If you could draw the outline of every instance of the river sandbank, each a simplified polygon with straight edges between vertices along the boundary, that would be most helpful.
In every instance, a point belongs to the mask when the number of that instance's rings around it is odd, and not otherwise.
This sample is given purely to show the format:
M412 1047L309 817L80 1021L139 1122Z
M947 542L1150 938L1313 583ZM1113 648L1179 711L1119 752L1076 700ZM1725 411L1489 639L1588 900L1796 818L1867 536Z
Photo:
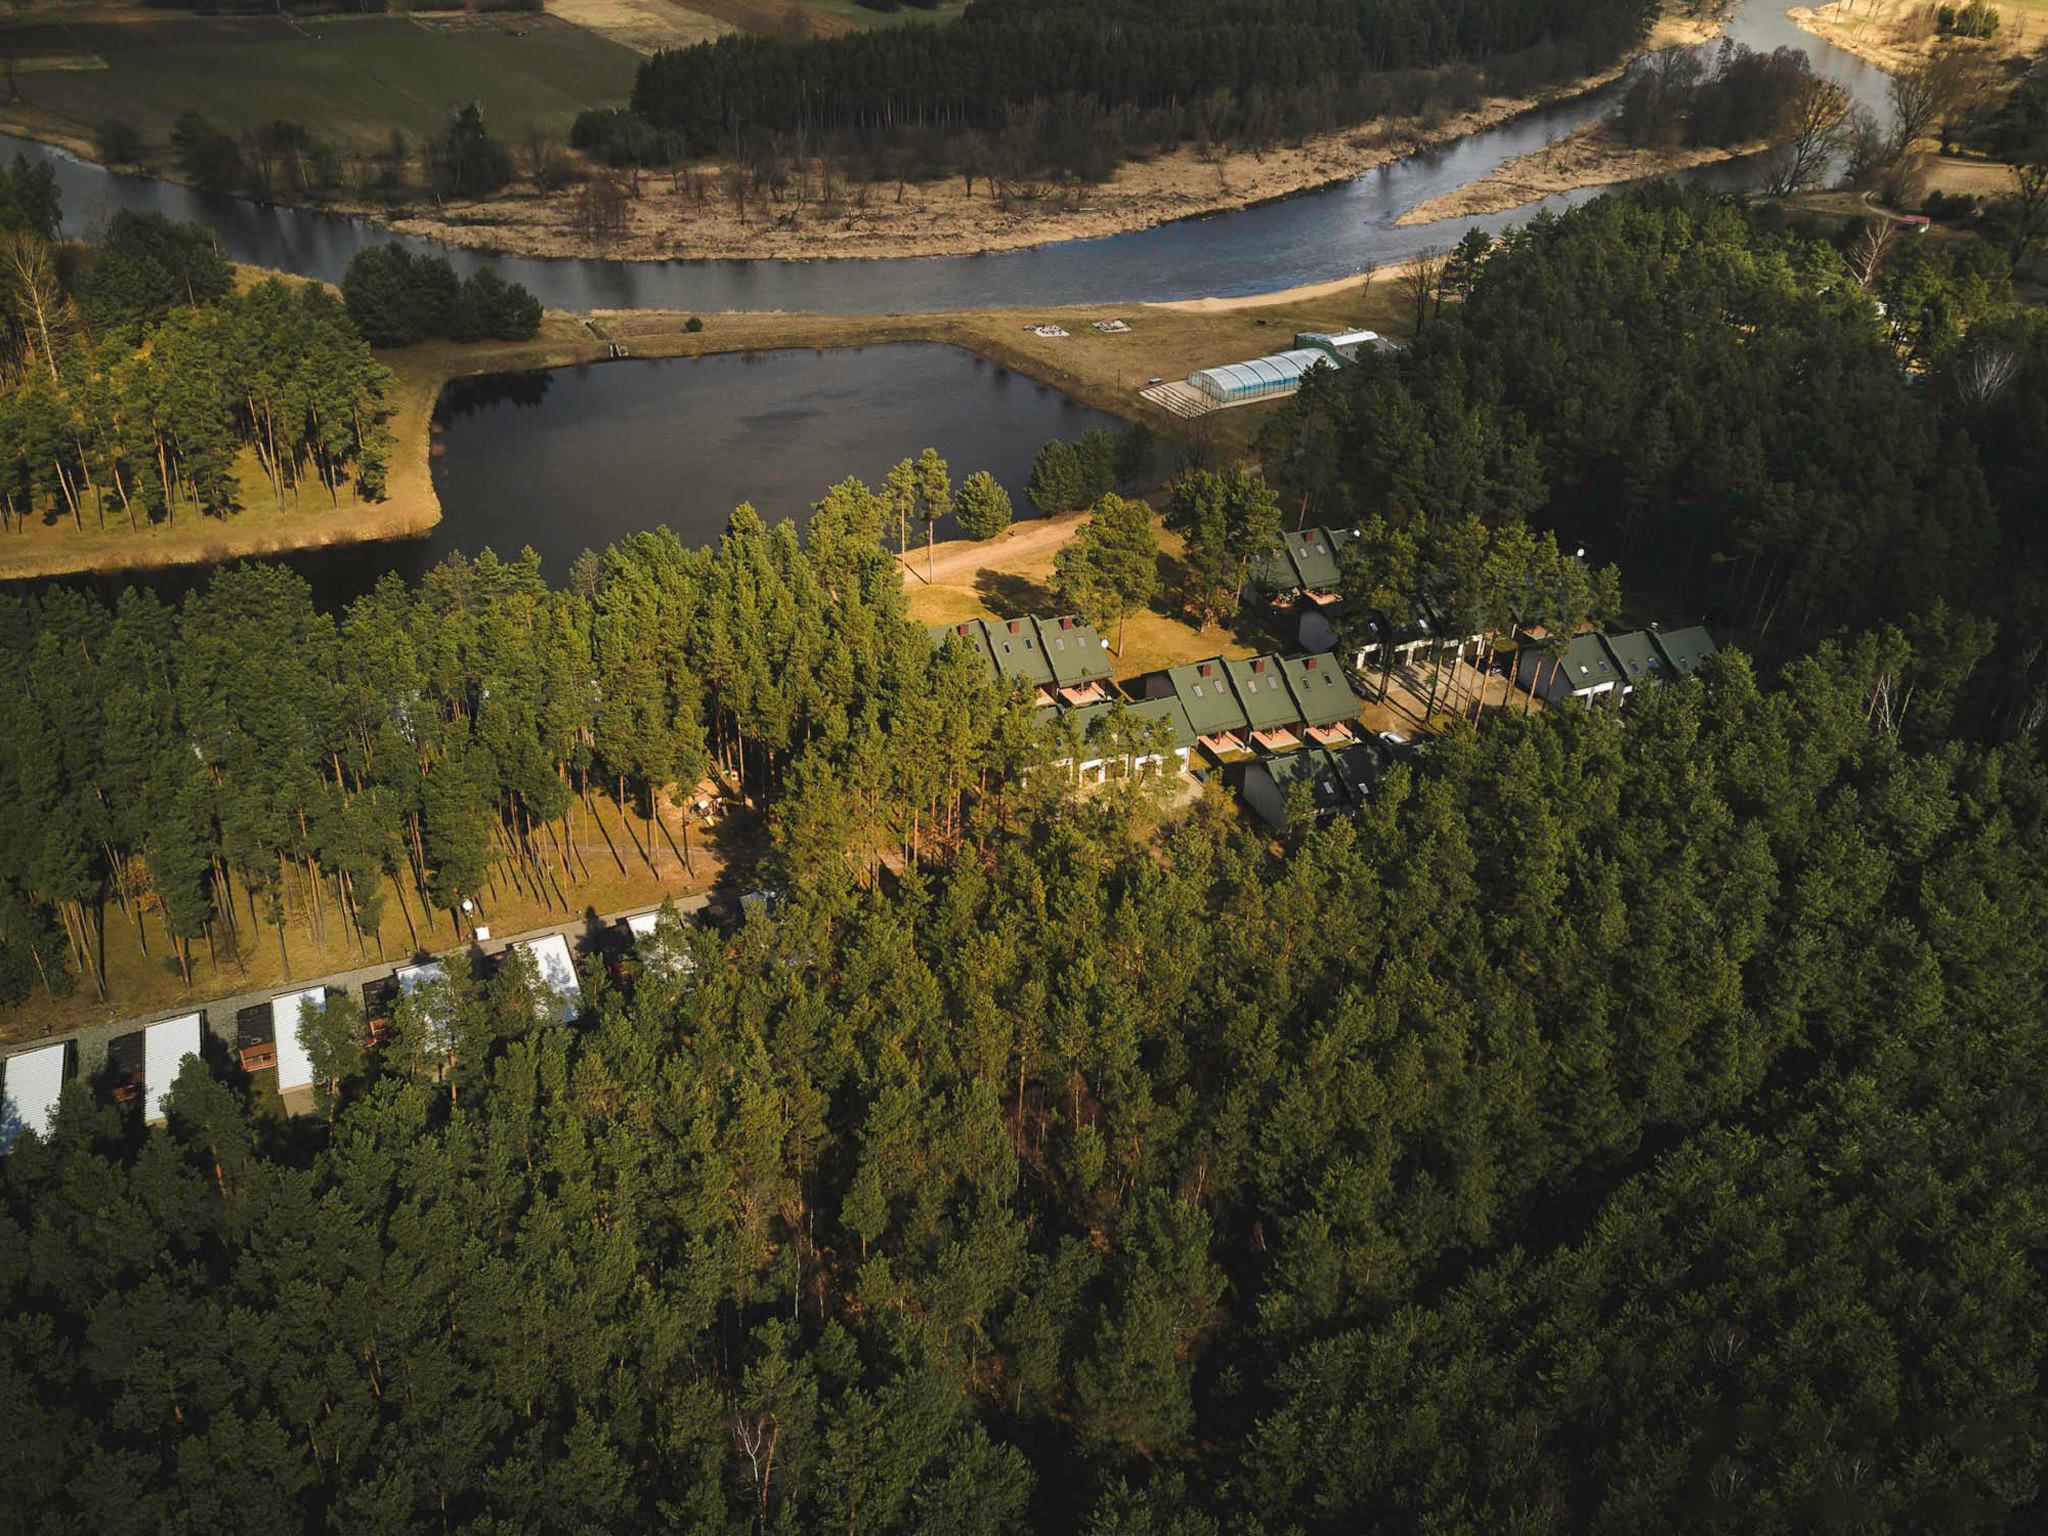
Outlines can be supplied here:
M1011 187L1002 193L982 179L970 190L960 177L932 183L838 185L827 198L815 167L802 205L791 192L779 203L748 202L743 216L723 189L718 167L701 167L678 178L642 172L626 209L626 230L618 236L594 238L580 225L572 192L541 197L525 181L488 200L401 209L343 203L333 207L407 234L510 256L652 260L683 258L775 259L920 257L1002 251L1112 235L1267 202L1348 180L1409 155L1492 128L1535 107L1577 96L1618 76L1624 65L1540 93L1484 100L1468 110L1415 119L1381 120L1258 154L1205 155L1191 147L1124 165L1106 184L1087 188ZM1722 7L1713 0L1670 0L1643 48L1703 41L1720 31ZM0 104L0 128L58 144L84 159L94 155L76 129L22 107Z
M1262 153L1239 152L1216 157L1188 148L1126 164L1100 186L1077 189L1042 187L1004 194L978 180L971 196L960 177L938 182L843 187L831 200L749 206L743 219L722 189L718 167L677 182L643 172L622 235L594 239L578 223L573 197L559 193L544 199L525 186L492 198L394 218L390 226L402 234L522 256L648 260L683 258L777 259L914 257L984 253L1126 233L1178 220L1240 209L1350 179L1420 151L1489 129L1536 107L1580 95L1619 76L1621 65L1539 94L1499 98L1432 120L1379 120ZM1720 30L1719 16L1689 16L1672 0L1643 49L1708 40Z
M1924 0L1834 0L1820 7L1790 7L1786 15L1802 29L1892 74L1924 59L1939 41L1934 20L1935 7ZM2023 56L2048 30L2048 0L1998 0L2001 28L1989 44L2002 56Z
M1628 145L1615 133L1610 119L1589 124L1541 148L1503 164L1496 172L1405 211L1395 223L1408 226L1461 218L1473 218L1518 207L1565 191L1667 175L1751 153L1763 147L1761 142L1730 149L1710 147L1641 148Z

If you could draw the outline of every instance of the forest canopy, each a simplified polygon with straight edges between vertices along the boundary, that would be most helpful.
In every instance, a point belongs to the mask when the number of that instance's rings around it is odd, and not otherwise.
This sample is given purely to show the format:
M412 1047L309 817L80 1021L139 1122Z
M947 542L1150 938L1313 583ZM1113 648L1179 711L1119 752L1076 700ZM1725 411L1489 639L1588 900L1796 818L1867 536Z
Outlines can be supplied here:
M319 1012L317 1112L288 1122L265 1086L190 1062L157 1129L73 1083L49 1139L25 1135L0 1171L0 1527L57 1536L114 1531L1067 1532L1121 1536L2037 1530L2048 1450L2048 794L2027 629L2047 370L2038 323L1945 257L1906 257L1865 285L1843 253L1728 200L1656 189L1596 203L1462 255L1457 289L1406 356L1312 379L1259 448L1292 497L1375 529L1347 546L1346 583L1452 571L1463 535L1587 520L1653 574L1714 566L1773 665L1736 646L1627 704L1460 722L1389 768L1356 816L1257 831L1217 792L1170 811L1146 780L1071 795L1046 715L907 619L888 497L847 481L799 529L739 509L712 550L648 532L543 582L535 558L455 560L328 615L287 570L231 567L179 605L58 590L0 602L0 981L23 989L121 879L147 879L188 936L236 917L220 874L374 893L381 871L414 868L437 904L547 862L548 826L597 784L634 798L709 769L765 806L764 901L730 929L665 927L679 964L583 967L584 1014L565 1024L526 965L415 992L373 1051L351 999ZM1210 476L1182 492L1175 522L1230 554L1212 500L1269 519L1265 488Z
M1455 65L1487 68L1492 85L1508 94L1606 66L1640 40L1657 10L1652 0L1049 0L976 0L948 27L904 26L815 40L737 35L652 56L638 68L631 106L652 128L675 136L685 154L725 153L759 135L846 134L900 140L928 132L1008 135L1017 161L1092 176L1106 173L1118 157L1204 135L1262 141L1283 132L1328 131L1394 109L1398 74Z

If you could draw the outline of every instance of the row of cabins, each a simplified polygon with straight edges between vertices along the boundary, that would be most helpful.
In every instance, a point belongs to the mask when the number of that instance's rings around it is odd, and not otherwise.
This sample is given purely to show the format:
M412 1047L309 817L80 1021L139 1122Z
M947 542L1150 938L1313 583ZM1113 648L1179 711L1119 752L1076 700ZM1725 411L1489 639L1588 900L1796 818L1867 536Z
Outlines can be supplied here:
M1057 710L1079 753L1052 764L1089 782L1166 763L1187 772L1197 748L1222 768L1264 815L1267 790L1278 784L1281 801L1291 780L1313 770L1333 785L1363 787L1378 771L1377 745L1361 742L1358 701L1334 653L1228 659L1219 656L1162 669L1119 688L1112 683L1110 655L1094 628L1075 616L1054 618L975 619L929 631L937 645L955 639L981 654L993 680L1017 679L1033 689L1038 704ZM1156 749L1145 753L1107 737L1103 725L1119 709L1132 725L1161 724ZM1276 774L1260 766L1301 759Z
M315 1075L304 1029L309 1016L339 994L330 988L295 989L236 1011L234 1036L236 1059L244 1073L271 1072L287 1113L301 1114L312 1110ZM108 1042L106 1075L114 1101L139 1104L146 1124L164 1121L166 1097L188 1058L205 1056L206 1014L197 1010L153 1023ZM47 1137L64 1085L78 1070L76 1042L68 1040L14 1054L0 1064L0 1155L7 1153L23 1130ZM573 1021L583 1008L581 988L568 940L558 932L518 942L483 958L485 966L501 965L515 948L532 956L541 985L555 997L563 1022ZM446 961L432 960L402 966L361 986L366 1036L372 1044L384 1039L394 1003L447 976ZM658 910L625 918L620 939L643 955L653 953ZM671 957L667 963L684 963L687 957Z
M1586 701L1611 693L1624 698L1633 689L1691 676L1717 650L1705 628L1695 626L1668 632L1652 630L1615 635L1588 633L1575 637L1561 657L1524 645L1516 658L1516 681L1553 704L1568 698ZM1283 534L1280 550L1252 569L1248 584L1277 614L1295 614L1297 639L1305 650L1329 650L1336 644L1336 622L1343 609L1339 552L1356 534L1343 528L1310 527ZM1363 627L1363 640L1347 661L1358 672L1413 661L1416 653L1441 641L1454 641L1460 659L1477 659L1488 637L1483 633L1451 636L1440 613L1424 599L1403 624L1376 612Z
M1636 690L1682 680L1698 672L1717 649L1705 628L1695 626L1668 632L1653 629L1616 635L1588 632L1574 637L1561 653L1546 654L1538 647L1526 646L1518 653L1516 675L1518 685L1553 704L1571 700L1589 704L1604 697L1623 699Z
M1340 551L1356 536L1355 530L1314 525L1284 533L1277 550L1249 571L1247 585L1283 623L1291 616L1298 644L1306 651L1333 650L1337 643L1337 622L1342 612ZM1349 666L1362 672L1412 661L1417 653L1450 634L1443 618L1428 601L1419 601L1404 621L1381 613L1371 614L1363 627L1364 639L1347 658ZM1460 659L1476 658L1487 638L1482 632L1455 636Z
M1113 667L1106 642L1093 626L1073 615L1051 618L973 619L928 630L935 645L956 639L982 658L991 678L999 682L1014 679L1027 685L1039 705L1079 708L1109 702L1115 696L1111 681Z

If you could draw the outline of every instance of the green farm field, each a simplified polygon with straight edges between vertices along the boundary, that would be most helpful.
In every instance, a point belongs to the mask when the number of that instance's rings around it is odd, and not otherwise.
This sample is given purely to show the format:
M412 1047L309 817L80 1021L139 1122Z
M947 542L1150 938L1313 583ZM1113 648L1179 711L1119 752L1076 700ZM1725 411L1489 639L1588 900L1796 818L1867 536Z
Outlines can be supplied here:
M7 115L57 138L86 139L108 118L124 117L160 146L178 115L195 108L223 127L241 131L281 118L295 120L329 143L361 150L382 146L396 127L414 138L438 131L453 108L474 98L497 133L512 138L531 125L560 135L584 107L624 104L631 90L636 57L632 50L550 16L531 13L489 17L179 18L67 24L47 22L0 29L0 53L12 68L15 94Z

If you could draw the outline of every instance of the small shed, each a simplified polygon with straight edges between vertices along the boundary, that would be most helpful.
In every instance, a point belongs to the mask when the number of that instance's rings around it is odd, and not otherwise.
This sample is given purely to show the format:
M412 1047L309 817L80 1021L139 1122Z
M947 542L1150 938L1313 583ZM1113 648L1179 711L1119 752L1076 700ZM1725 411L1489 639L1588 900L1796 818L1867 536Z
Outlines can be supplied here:
M202 1048L202 1014L195 1012L149 1025L144 1032L143 1096L145 1123L158 1123L166 1118L165 1100L186 1059L200 1055Z
M73 1061L71 1043L61 1042L10 1056L0 1068L0 1156L9 1153L21 1132L30 1131L47 1138Z
M314 1071L302 1034L305 1011L309 1008L317 1010L326 1007L327 996L324 988L312 988L276 996L271 1003L277 1070L277 1085L281 1096L312 1088Z
M556 933L525 941L520 945L533 959L542 985L557 996L562 1022L572 1022L581 1011L582 1003L579 981L566 938Z

